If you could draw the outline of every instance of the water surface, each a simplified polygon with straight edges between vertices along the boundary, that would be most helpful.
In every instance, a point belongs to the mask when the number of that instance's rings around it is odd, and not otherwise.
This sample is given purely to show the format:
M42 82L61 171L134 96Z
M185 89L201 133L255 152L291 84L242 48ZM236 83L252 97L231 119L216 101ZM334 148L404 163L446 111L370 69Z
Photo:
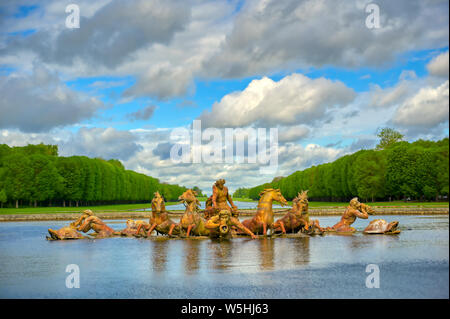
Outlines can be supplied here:
M351 236L331 235L307 238L267 238L255 240L240 238L220 242L207 239L156 239L114 238L94 240L45 241L48 228L57 228L67 225L68 221L10 222L0 223L0 298L7 298L449 298L449 247L448 216L435 216L383 216L388 221L399 220L402 233L396 236L355 234ZM68 275L65 271L67 264L77 264L80 269L80 288L68 289L64 283ZM365 271L368 264L377 264L380 270L380 288L366 288L365 282L368 275ZM319 217L321 225L330 226L339 220L339 216ZM107 220L108 224L117 230L125 227L125 220ZM353 226L360 231L368 224L368 220L358 220Z
M256 209L258 204L258 202L233 201L233 202L238 208L239 209ZM170 211L179 210L185 210L185 205L182 203L178 203L180 204L168 205L167 204L166 209ZM272 207L275 209L285 208L289 208L291 206L284 206L284 207L274 202ZM200 201L200 209L205 209L205 201ZM146 208L144 209L140 209L140 211L151 211L151 208Z

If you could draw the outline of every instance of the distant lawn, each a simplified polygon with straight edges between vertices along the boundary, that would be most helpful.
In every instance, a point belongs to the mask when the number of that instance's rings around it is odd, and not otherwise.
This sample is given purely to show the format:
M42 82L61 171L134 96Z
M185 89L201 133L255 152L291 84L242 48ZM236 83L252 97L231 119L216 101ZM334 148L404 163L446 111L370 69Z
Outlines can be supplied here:
M151 209L151 203L145 203L143 204L125 204L111 205L91 206L69 207L29 207L9 208L0 208L0 214L31 214L54 213L73 213L80 212L84 210L89 209L94 212L105 212L118 211L116 212L132 211L142 209ZM167 206L178 204L178 202L168 202L164 204Z
M130 204L112 205L77 207L26 207L15 209L17 208L4 208L0 209L0 214L35 214L58 213L69 213L80 212L86 209L90 209L94 212L122 212L133 211L143 209L151 209L151 203L146 203L142 204ZM382 202L366 203L371 206L394 206L398 207L402 206L415 207L449 207L449 202L412 202L394 201L392 202ZM349 202L316 202L312 201L308 203L311 208L326 207L346 207ZM245 198L234 198L233 201L250 202L258 202ZM179 202L167 202L166 206L176 205ZM199 201L205 201L205 197L200 197ZM287 203L291 206L292 202Z
M450 203L446 202L413 202L395 201L390 202L366 202L370 206L394 206L398 207L402 206L415 207L448 207ZM349 202L327 202L309 201L309 207L344 207L348 206ZM258 202L247 198L233 198L233 201L249 202L253 202L257 203ZM292 205L292 201L287 201L290 206Z

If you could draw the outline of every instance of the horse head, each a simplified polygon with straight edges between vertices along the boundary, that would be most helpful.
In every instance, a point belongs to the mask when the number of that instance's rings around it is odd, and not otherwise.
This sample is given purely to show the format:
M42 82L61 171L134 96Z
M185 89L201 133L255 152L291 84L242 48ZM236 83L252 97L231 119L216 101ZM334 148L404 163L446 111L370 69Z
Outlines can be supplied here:
M178 200L183 203L187 206L194 205L197 209L199 205L200 207L200 203L199 200L195 197L198 195L197 192L191 189L187 189L183 194L178 197Z
M302 191L298 193L297 198L296 196L293 200L293 205L297 212L298 211L307 211L309 202L308 203L308 198L307 194L308 190L304 191L302 189Z
M160 213L165 211L165 207L164 198L158 193L160 192L156 192L154 195L154 199L153 197L151 204L152 204L152 211L156 213Z
M266 189L259 194L261 198L260 199L260 203L263 199L264 198L265 200L270 199L276 201L277 201L283 206L287 205L288 204L287 201L281 193L280 189L273 189L269 188L271 189Z

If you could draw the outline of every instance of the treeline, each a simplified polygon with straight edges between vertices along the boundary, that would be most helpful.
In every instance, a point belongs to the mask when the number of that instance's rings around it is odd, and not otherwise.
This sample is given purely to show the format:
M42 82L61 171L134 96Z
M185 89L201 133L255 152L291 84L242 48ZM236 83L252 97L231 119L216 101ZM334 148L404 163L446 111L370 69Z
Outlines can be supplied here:
M59 157L57 145L30 145L23 147L10 147L5 144L0 144L0 203L2 207L35 206L82 206L150 202L154 192L159 191L167 201L176 200L186 189L185 187L160 183L158 179L129 170L126 170L120 161L112 159L107 161L99 158L90 158L83 156Z
M394 143L385 149L377 150L362 150L350 155L344 156L333 162L311 167L302 171L298 171L284 178L277 178L271 182L248 189L239 189L239 197L248 193L248 197L255 200L259 198L259 193L266 188L279 188L286 199L290 200L294 198L300 190L309 190L308 195L311 200L324 201L347 201L356 196L366 201L385 200L437 200L441 198L448 198L449 190L449 139L447 138L436 142L420 140L410 143L403 141Z

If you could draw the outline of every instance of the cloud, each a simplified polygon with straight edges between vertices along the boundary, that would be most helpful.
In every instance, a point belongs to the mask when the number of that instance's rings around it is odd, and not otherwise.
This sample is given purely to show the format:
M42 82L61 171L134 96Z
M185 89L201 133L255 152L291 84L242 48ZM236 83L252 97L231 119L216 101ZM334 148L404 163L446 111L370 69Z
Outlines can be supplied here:
M124 62L133 52L156 43L169 43L175 33L182 30L190 18L190 8L181 2L171 1L159 1L129 0L127 1L113 1L99 8L91 17L81 16L80 23L80 28L76 29L63 28L54 36L55 30L47 29L39 30L25 39L17 39L14 45L21 49L31 49L36 52L44 62L60 64L73 64L77 58L90 65L102 65L112 68ZM65 11L61 10L61 18L65 19Z
M281 143L297 141L300 139L307 137L310 132L309 128L305 126L299 125L300 126L284 127L280 128L279 130L278 137L278 141Z
M123 92L125 98L154 97L162 100L194 93L196 79L218 79L268 75L282 71L292 72L313 67L317 68L331 66L349 68L387 66L405 52L448 46L448 2L436 0L399 0L394 2L386 0L377 1L381 15L381 29L368 29L365 25L366 14L365 7L370 1L346 1L323 0L249 1L239 5L235 2L165 1L80 1L82 18L80 30L68 30L64 27L65 13L65 3L54 1L45 2L24 19L7 19L8 31L20 31L22 27L37 30L34 34L24 37L0 37L0 62L25 64L28 59L36 58L70 76L133 76L136 80L135 84ZM8 5L8 13L12 12L12 5Z
M429 64L427 64L427 67L428 71L431 75L448 78L449 76L449 51L442 53L431 60Z
M266 73L305 67L323 67L329 65L347 68L355 68L363 66L384 66L394 61L399 54L407 51L446 46L448 42L448 1L401 0L397 1L381 0L376 2L380 9L380 29L370 29L365 26L367 15L365 8L369 1L298 0L284 1L269 0L267 1L250 1L245 3L233 23L233 28L214 55L204 63L204 69L217 76L232 78L257 75Z
M403 80L396 84L395 86L382 89L379 85L373 85L369 93L370 95L370 99L369 106L374 107L380 108L384 108L389 107L398 103L405 99L406 96L411 93L411 83L405 80Z
M362 149L373 149L375 146L377 142L378 141L374 138L369 138L361 137L363 138L359 138L355 141L348 147L349 151L353 153Z
M244 90L231 93L225 96L218 102L214 103L211 110L203 112L199 118L203 126L216 127L244 127L250 125L266 127L271 126L304 124L322 120L330 109L350 103L356 95L353 90L345 86L342 82L329 80L324 78L312 79L300 74L293 74L283 78L277 82L265 77L259 80L253 80Z
M146 120L150 119L153 115L157 107L156 105L150 105L148 106L135 112L131 113L128 114L127 117L134 121L137 120Z
M48 131L53 128L77 123L83 120L88 119L94 116L98 110L105 107L103 103L97 99L86 95L86 94L74 91L61 82L57 74L40 65L35 64L31 74L17 73L12 73L4 77L0 77L0 128L17 128L25 132L39 132Z
M137 83L125 91L123 95L126 97L141 97L150 95L156 97L161 100L165 100L172 97L183 96L187 91L193 80L193 76L191 72L182 67L174 67L165 62L164 64L158 67L148 68L146 72L138 76L138 79Z
M430 129L442 123L448 122L449 112L449 82L448 80L436 87L425 87L421 89L413 96L409 98L399 106L393 118L393 123L399 126L409 128L417 128Z
M9 129L0 130L0 144L4 143L13 146L24 146L28 144L37 144L41 143L54 145L58 145L60 156L70 156L75 155L79 156L98 157L106 159L114 159L127 160L133 157L139 151L143 148L138 141L138 136L128 131L120 131L111 127L107 128L86 128L84 127L75 132L70 131L66 129L55 129L50 132L42 133L26 133L16 130L7 130Z
M157 156L162 160L166 160L170 158L170 151L174 144L172 143L166 142L162 142L164 143L158 143L158 145L153 149L152 153Z
M108 128L80 128L78 132L62 143L62 149L64 154L79 155L84 155L90 157L100 157L106 159L115 159L126 160L133 156L138 151L143 148L137 142L137 137L128 131L120 131L110 127Z
M325 147L317 144L311 143L304 146L292 143L287 143L279 147L279 156L280 170L278 175L280 174L284 176L291 174L296 171L308 168L315 165L331 162L348 152L342 148Z

